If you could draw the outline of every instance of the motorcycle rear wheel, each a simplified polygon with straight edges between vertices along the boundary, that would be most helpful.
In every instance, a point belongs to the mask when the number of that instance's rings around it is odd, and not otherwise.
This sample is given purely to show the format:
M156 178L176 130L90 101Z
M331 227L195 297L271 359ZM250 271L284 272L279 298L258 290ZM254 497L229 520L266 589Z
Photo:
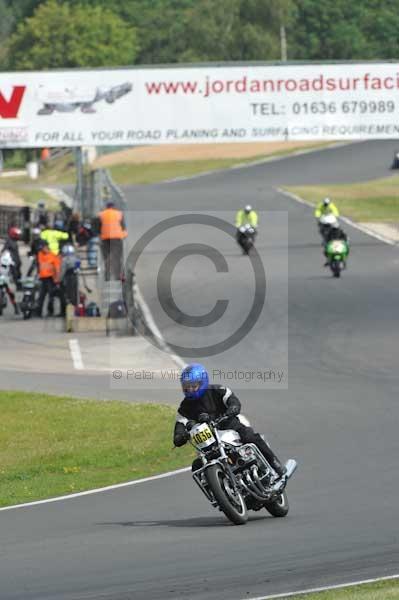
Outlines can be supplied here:
M247 509L244 501L240 493L233 491L229 478L219 464L213 464L206 469L205 474L208 484L220 508L229 520L236 525L241 525L246 523L248 519Z
M269 513L273 516L279 518L284 517L288 514L289 510L289 505L287 495L284 490L276 499L272 501L268 501L264 503L264 506Z

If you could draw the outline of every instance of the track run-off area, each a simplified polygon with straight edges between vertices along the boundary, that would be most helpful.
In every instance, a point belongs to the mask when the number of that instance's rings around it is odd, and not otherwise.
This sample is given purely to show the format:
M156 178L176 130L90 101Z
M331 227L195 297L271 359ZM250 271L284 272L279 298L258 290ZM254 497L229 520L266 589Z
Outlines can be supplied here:
M208 503L187 473L52 503L0 512L1 555L0 566L0 596L2 600L131 600L239 600L397 574L399 557L398 394L399 250L347 225L351 248L348 268L340 280L334 280L323 266L322 248L311 209L276 191L283 185L364 181L389 175L389 165L396 143L375 141L348 145L162 185L125 187L129 210L127 215L130 237L134 240L160 220L184 212L211 214L231 223L236 209L249 202L261 213L256 247L266 272L267 290L264 309L248 335L219 355L199 357L211 371L268 369L283 373L281 380L261 382L229 381L242 401L243 410L257 430L265 433L281 459L296 458L300 467L287 487L291 510L285 519L275 519L262 512L252 513L246 527L234 527ZM228 262L229 272L218 272L205 256L181 256L171 286L177 306L196 316L210 312L218 298L231 299L231 306L212 328L189 328L173 322L160 310L156 272L165 255L180 245L197 242L194 233L181 228L166 232L144 251L136 275L144 298L167 341L187 347L217 343L234 328L251 303L251 272L233 240L217 229L203 230L201 242L218 249ZM79 372L69 375L13 372L0 371L0 386L98 397L107 385L108 397L139 402L142 398L176 404L180 398L178 382L141 387L126 382L118 387L107 375ZM161 291L167 283L161 276L158 280Z

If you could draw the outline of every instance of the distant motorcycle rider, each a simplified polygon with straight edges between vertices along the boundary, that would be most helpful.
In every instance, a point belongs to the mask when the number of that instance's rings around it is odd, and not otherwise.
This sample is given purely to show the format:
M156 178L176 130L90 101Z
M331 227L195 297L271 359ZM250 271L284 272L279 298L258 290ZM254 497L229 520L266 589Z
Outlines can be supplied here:
M339 217L339 211L336 205L327 197L317 205L314 214L314 215L318 220L322 216L329 215L331 214L336 217Z
M258 219L258 215L251 205L246 205L244 209L239 209L236 215L236 219L235 224L237 229L236 232L236 238L237 242L242 248L245 254L243 243L243 236L245 235L243 232L243 228L248 225L252 227L253 231L252 235L254 241L257 234Z
M336 223L332 224L329 230L326 235L325 240L324 255L328 260L327 248L328 243L334 240L340 240L348 242L348 237L346 233L342 229L337 221ZM324 266L329 266L329 260L326 261ZM349 244L348 246L348 255L349 253Z
M284 477L286 470L268 445L259 433L255 433L253 429L242 424L238 418L241 408L241 402L229 388L219 385L209 384L209 376L204 366L194 362L183 369L180 379L183 392L185 396L178 409L174 431L174 446L183 446L189 439L189 431L195 422L205 422L209 419L213 420L222 416L229 417L217 426L221 429L233 429L238 432L243 443L254 443L258 448L275 471L280 481ZM192 466L194 471L203 465L200 459L196 459Z
M314 215L318 221L319 232L324 242L326 238L326 235L330 228L332 224L336 219L339 215L338 209L334 203L332 203L330 199L326 197L323 201L318 204L314 212Z
M244 209L239 209L236 215L236 222L235 224L238 231L240 227L248 224L252 226L256 230L258 223L258 216L257 212L253 209L251 205L247 204Z

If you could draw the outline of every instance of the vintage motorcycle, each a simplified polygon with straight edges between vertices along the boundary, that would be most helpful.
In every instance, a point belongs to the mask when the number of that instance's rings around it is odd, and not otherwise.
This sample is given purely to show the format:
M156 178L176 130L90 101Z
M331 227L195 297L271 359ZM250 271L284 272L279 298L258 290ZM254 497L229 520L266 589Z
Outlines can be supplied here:
M297 467L296 460L290 459L286 464L286 474L282 480L278 480L277 475L255 444L251 443L243 444L238 433L234 430L223 430L217 427L228 417L221 417L213 421L196 423L190 430L190 441L198 453L198 465L201 460L203 465L192 473L193 478L212 505L219 508L234 525L245 524L248 518L248 510L258 511L264 508L272 515L276 517L283 517L287 515L289 508L287 496L285 488L287 480L292 476ZM240 414L239 419L244 425L249 425L248 421Z

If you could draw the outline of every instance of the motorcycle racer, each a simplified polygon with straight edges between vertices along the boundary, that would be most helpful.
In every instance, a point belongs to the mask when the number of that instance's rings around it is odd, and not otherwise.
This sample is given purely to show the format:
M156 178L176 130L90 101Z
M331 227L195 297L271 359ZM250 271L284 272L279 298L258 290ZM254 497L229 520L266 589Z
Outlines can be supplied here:
M183 446L190 437L188 432L195 422L204 422L224 416L228 418L217 426L221 429L233 429L239 433L242 442L255 444L277 474L279 481L283 479L286 472L285 468L259 433L241 423L238 416L241 411L241 403L235 394L227 387L219 385L210 384L207 371L201 364L193 363L184 368L180 377L184 398L177 411L176 421L174 431L174 446ZM193 470L198 469L197 459L193 464Z
M336 217L339 217L339 211L335 204L327 197L317 205L314 214L314 215L318 220L322 216L331 214Z
M244 209L237 210L236 218L236 222L235 224L237 229L245 225L249 224L256 230L258 223L258 216L257 212L253 209L251 205L247 204Z

